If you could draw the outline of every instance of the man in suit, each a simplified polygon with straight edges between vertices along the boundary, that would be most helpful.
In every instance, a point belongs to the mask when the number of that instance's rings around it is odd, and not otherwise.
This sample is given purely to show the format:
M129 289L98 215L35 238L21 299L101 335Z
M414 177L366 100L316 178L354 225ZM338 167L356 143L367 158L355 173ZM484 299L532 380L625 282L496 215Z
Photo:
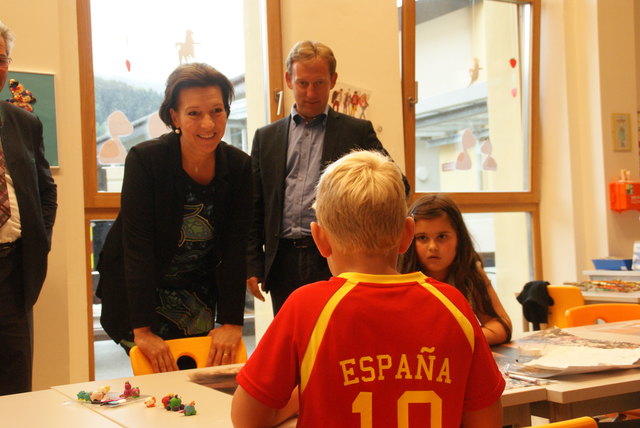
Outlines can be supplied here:
M254 190L254 220L249 237L247 287L256 298L264 301L263 291L270 291L274 316L291 292L305 284L330 278L331 274L326 261L319 253L311 237L310 223L316 219L312 206L316 187L322 168L354 149L377 150L386 153L370 122L338 113L328 106L329 95L337 80L336 60L331 49L322 43L311 41L300 41L293 47L286 61L286 84L293 92L295 102L289 116L257 130L254 136L251 156L253 168Z
M34 114L5 101L0 101L0 147L2 154L0 158L0 246L0 395L31 391L32 383L33 315L32 308L37 299L46 275L48 253L50 249L51 235L57 207L57 190L44 154L42 124ZM13 42L13 33L0 21L0 90L5 86L10 60L9 56Z

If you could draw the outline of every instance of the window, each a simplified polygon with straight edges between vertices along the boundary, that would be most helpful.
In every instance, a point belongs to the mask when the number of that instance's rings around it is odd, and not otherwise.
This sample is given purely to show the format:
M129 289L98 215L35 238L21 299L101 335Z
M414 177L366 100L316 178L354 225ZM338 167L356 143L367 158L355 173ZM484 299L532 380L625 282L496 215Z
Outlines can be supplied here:
M539 4L538 0L403 0L400 11L402 50L406 172L415 192L414 199L427 192L446 192L456 201L465 215L465 220L474 238L477 250L483 257L490 278L517 328L522 311L513 296L526 282L541 275L539 225L539 169L537 163L537 83Z

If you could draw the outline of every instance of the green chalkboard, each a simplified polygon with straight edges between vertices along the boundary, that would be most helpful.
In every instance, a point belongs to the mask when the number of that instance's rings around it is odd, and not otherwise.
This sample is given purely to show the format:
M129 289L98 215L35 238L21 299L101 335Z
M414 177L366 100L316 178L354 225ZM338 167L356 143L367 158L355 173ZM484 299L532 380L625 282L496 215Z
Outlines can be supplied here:
M45 149L45 156L51 166L58 166L57 137L54 82L54 76L50 74L9 71L4 87L0 93L0 100L7 100L12 96L9 87L9 79L16 79L25 89L30 90L37 101L33 105L33 113L37 115L43 124L43 134Z

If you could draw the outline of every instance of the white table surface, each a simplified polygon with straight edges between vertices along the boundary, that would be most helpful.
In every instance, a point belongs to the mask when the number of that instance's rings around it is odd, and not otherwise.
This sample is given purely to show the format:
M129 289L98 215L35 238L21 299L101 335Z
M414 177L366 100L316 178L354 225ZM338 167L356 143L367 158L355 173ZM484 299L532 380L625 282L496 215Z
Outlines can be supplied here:
M84 405L52 389L26 393L0 396L0 405L3 409L0 421L0 427L20 427L25 428L48 427L71 427L111 428L120 426Z
M139 387L143 397L139 400L118 406L106 406L83 404L103 416L123 426L183 427L218 427L223 428L232 426L230 418L231 395L189 381L189 374L194 371L207 369L194 369L182 371L122 378L56 386L52 388L72 401L77 400L76 395L80 390L93 391L107 384L113 392L123 390L125 381L129 381L133 387ZM523 387L505 391L502 397L504 411L505 423L522 426L530 424L530 403L546 399L546 389L542 386ZM197 415L186 417L181 413L168 411L159 406L148 408L143 404L145 396L155 396L158 402L169 393L179 394L185 404L195 400ZM281 426L295 426L295 422L291 421Z
M76 399L76 395L80 390L93 391L104 385L110 386L111 391L123 391L125 381L129 381L133 387L140 387L141 399L118 406L105 406L86 404L103 416L123 426L134 427L146 426L162 428L185 427L232 427L230 416L230 409L232 396L202 385L190 381L188 376L190 372L198 369L189 370L122 378L56 386L52 388L69 398ZM182 413L165 410L162 406L161 398L169 394L178 394L185 405L195 400L196 416L186 416ZM152 408L147 408L144 403L144 399L148 396L154 396L159 404Z

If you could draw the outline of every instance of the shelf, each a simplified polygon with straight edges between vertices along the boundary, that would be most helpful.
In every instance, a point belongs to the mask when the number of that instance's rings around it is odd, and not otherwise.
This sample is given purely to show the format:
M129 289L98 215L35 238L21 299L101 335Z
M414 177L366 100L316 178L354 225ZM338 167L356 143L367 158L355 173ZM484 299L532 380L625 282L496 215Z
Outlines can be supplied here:
M616 279L632 281L640 281L640 271L634 271L612 270L586 270L582 273L587 276L592 280L609 280Z

